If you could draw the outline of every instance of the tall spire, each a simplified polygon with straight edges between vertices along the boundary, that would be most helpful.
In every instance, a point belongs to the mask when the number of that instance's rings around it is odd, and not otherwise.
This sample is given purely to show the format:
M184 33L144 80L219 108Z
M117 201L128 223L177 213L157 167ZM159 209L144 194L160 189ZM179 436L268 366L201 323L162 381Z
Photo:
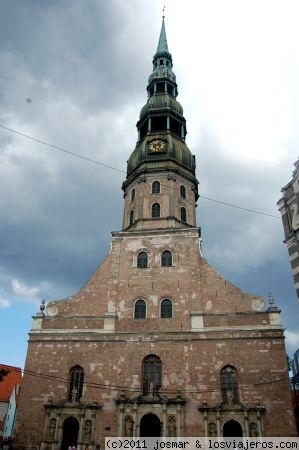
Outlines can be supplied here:
M187 146L185 140L187 130L182 106L177 100L178 91L175 74L172 70L172 57L168 49L165 27L165 18L163 9L162 25L157 50L153 58L153 70L148 79L146 103L141 110L137 124L138 138L136 145L127 162L127 176L122 186L125 198L124 219L124 231L134 231L138 229L179 228L196 225L195 204L198 197L198 183L195 172L195 158ZM153 183L162 187L160 197L154 197L148 193L157 194L152 186ZM153 204L159 212L152 212ZM189 189L189 195L186 195L185 189ZM174 181L178 181L175 188Z
M163 14L162 25L159 40L157 50L156 54L157 53L169 53L167 42L166 32L165 27L165 17ZM163 12L164 14L164 11Z

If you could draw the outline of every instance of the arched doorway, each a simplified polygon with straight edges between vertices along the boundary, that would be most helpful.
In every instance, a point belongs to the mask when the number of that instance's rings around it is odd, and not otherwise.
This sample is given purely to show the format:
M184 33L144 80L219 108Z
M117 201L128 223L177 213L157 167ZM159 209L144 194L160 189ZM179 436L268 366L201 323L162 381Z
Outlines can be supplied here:
M160 437L161 435L161 424L160 420L158 416L152 413L148 413L141 418L140 425L140 437Z
M61 450L67 450L70 445L74 445L77 446L78 436L79 427L79 423L77 419L73 417L69 417L64 421L63 426L63 437L61 446Z
M242 437L243 435L242 426L237 421L233 420L230 420L226 422L223 427L223 437Z

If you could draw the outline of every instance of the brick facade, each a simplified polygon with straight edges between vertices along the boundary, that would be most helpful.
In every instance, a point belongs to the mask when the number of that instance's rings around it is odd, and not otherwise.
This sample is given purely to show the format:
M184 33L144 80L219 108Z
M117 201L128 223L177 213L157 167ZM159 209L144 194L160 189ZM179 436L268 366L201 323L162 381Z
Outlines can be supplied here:
M34 317L30 335L21 398L19 404L15 445L44 450L64 450L74 442L79 450L101 444L107 436L178 436L226 436L228 425L244 436L296 436L283 335L278 309L271 303L267 307L261 297L244 293L221 276L202 256L200 234L195 221L198 182L195 177L195 160L184 141L185 121L178 103L173 98L177 92L171 56L168 52L163 22L157 53L154 57L154 69L148 85L149 98L137 125L140 139L128 162L128 176L123 184L124 200L123 231L113 233L110 253L84 287L72 297L51 302ZM153 217L152 204L160 204L159 217ZM162 254L166 251L172 258L164 265ZM146 261L141 268L138 264L141 251ZM153 192L153 181L159 182L159 192ZM162 125L168 128L157 133L156 128ZM161 313L166 300L168 309Z
M221 430L228 418L233 418L241 424L245 433L249 422L258 423L264 436L289 436L295 433L282 328L279 321L279 311L274 307L264 308L264 301L257 296L245 294L223 278L205 261L200 252L198 232L196 228L178 230L114 233L110 254L85 286L73 297L47 304L46 316L36 315L31 331L19 410L18 429L24 445L48 445L47 428L51 416L57 420L57 427L52 449L61 442L64 418L71 414L81 420L82 409L80 404L67 403L69 370L77 364L84 369L86 386L83 395L87 404L84 418L91 417L93 434L88 443L102 442L105 436L115 436L124 429L124 417L129 414L134 420L134 434L138 436L140 419L147 412L155 412L163 424L165 436L168 417L174 416L180 424L179 434L183 436L203 436L205 432L204 411L208 413L208 421L217 422L217 410L219 414L218 424ZM166 399L139 398L142 384L142 359L151 354L157 355L162 360L162 390ZM233 365L237 370L240 403L229 408L217 405L221 397L220 372L225 365ZM134 319L134 302L140 298L145 299L147 304L147 319ZM160 318L160 300L167 297L173 301L173 318ZM164 247L174 251L173 267L160 267L160 254ZM150 255L148 268L137 268L135 262L138 249L146 249ZM40 373L46 377L36 377L31 374ZM179 392L180 402L175 401Z

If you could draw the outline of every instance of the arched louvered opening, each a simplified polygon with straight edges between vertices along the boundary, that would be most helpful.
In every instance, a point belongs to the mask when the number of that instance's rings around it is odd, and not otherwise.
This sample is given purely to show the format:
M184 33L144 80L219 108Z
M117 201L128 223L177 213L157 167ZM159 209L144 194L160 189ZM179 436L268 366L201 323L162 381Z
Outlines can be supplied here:
M135 302L134 311L134 318L137 319L145 319L146 317L146 304L145 300L140 299Z
M186 209L185 207L181 207L181 211L180 209L181 215L181 221L185 223L187 222L187 216Z
M130 226L134 224L134 210L131 210L129 216L129 224Z
M159 218L160 216L160 204L158 203L154 203L152 206L152 218Z
M152 193L155 194L159 194L160 192L160 182L158 181L154 181L152 184Z
M131 201L134 201L136 196L136 192L135 187L133 190L132 188L131 195Z
M137 258L137 267L140 268L144 268L148 267L148 256L147 252L143 251L141 252L139 252Z
M172 254L171 251L167 250L166 250L162 252L161 257L161 266L164 267L171 267L173 262Z
M161 318L172 318L173 316L173 305L171 300L169 299L163 299L161 303Z

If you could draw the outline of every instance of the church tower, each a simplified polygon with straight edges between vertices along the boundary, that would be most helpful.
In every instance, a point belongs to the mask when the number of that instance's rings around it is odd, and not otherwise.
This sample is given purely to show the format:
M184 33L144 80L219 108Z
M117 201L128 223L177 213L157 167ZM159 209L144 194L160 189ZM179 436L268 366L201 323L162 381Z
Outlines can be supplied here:
M178 90L167 42L164 17L160 37L147 87L148 98L137 123L138 141L128 161L126 178L122 186L124 193L124 210L122 231L112 233L111 251L86 284L75 294L65 299L48 302L33 319L18 412L15 444L27 449L65 450L73 443L79 450L104 444L104 438L111 436L159 436L168 437L191 436L296 436L290 393L283 331L278 310L271 296L267 307L261 297L245 293L223 278L202 256L195 212L198 195L198 183L195 172L195 158L186 145L186 122L181 104L177 101Z
M198 197L197 188L198 182L195 175L195 158L191 153L185 142L187 132L186 127L186 121L183 115L183 108L177 100L178 91L175 74L172 69L172 57L168 49L165 27L164 16L157 50L153 58L153 71L149 78L147 89L148 97L147 102L141 110L139 119L137 123L138 135L138 141L135 149L128 160L126 180L123 184L125 202L123 226L124 230L173 229L191 227L196 225L195 205Z

